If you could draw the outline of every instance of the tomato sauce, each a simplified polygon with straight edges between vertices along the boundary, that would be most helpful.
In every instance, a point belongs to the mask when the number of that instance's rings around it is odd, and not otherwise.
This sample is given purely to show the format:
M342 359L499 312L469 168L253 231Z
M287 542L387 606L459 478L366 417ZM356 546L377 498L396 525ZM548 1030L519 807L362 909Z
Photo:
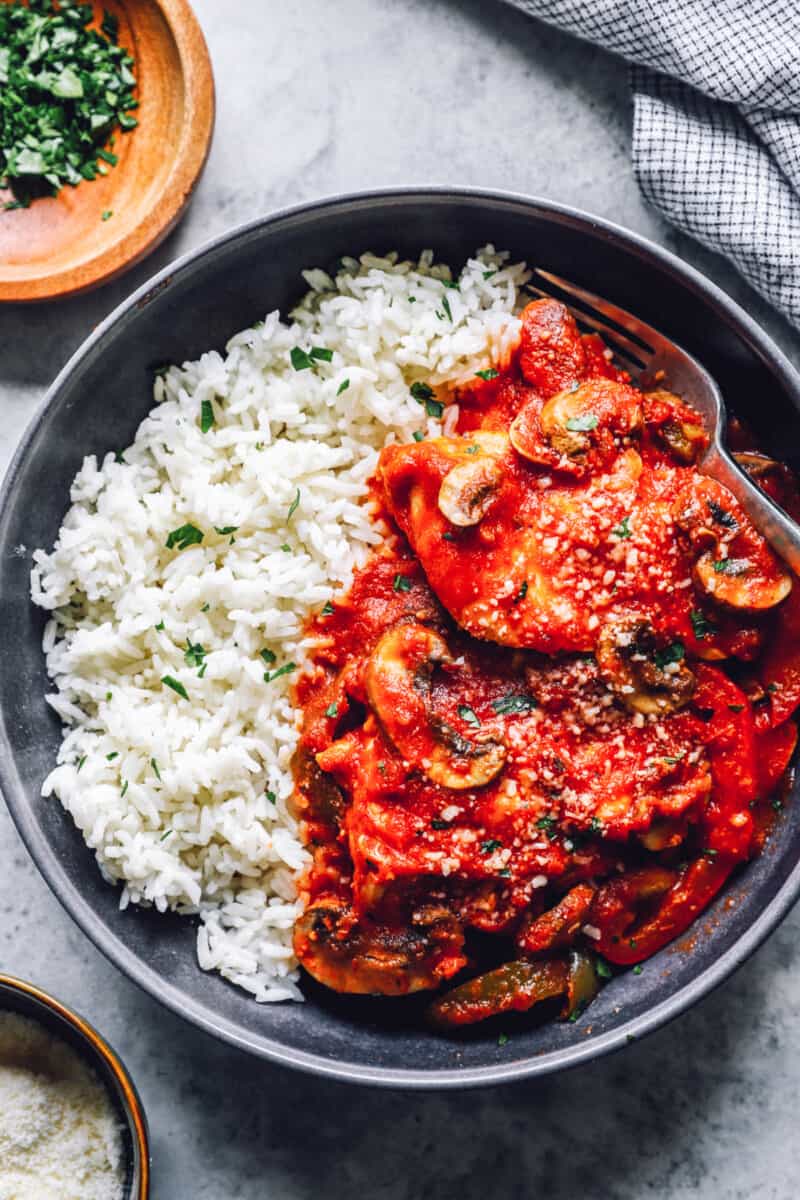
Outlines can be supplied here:
M472 930L502 934L518 955L533 959L579 945L621 965L640 961L683 932L740 863L759 850L769 829L769 795L779 786L797 741L791 716L800 701L800 601L786 572L725 489L696 470L706 439L692 410L664 390L638 391L595 335L581 336L564 307L544 300L524 310L520 347L506 370L458 391L458 435L384 450L375 483L393 532L354 579L348 594L312 621L313 665L296 687L304 722L296 760L297 804L314 861L304 880L306 915L296 935L297 954L312 974L337 990L398 993L437 986L474 960ZM548 985L561 978L571 995L573 975L551 968ZM794 504L792 484L780 476L781 503ZM471 1019L474 986L457 1019ZM525 996L536 995L535 979L527 972Z

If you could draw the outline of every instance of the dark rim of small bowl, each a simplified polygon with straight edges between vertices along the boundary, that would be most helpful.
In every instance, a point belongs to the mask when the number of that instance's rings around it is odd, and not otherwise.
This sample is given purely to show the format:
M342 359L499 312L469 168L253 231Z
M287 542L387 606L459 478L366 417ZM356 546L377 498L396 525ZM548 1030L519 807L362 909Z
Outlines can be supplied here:
M800 863L796 864L779 891L737 942L676 994L620 1027L577 1045L504 1065L435 1071L370 1067L335 1061L287 1047L271 1038L244 1036L233 1023L210 1014L129 952L121 940L101 923L78 889L69 881L34 818L14 767L4 726L0 730L0 788L25 845L51 889L75 922L111 962L155 999L200 1028L227 1043L281 1065L338 1080L388 1087L436 1090L494 1085L548 1074L578 1066L638 1040L680 1015L727 979L755 951L783 919L800 896ZM522 209L585 230L656 264L672 278L707 301L768 364L800 407L800 377L778 346L736 302L700 272L664 248L609 221L571 207L524 194L472 187L420 185L343 194L288 207L241 225L176 259L135 291L103 320L63 366L28 426L9 467L0 494L0 523L34 434L67 377L112 327L149 301L194 263L263 227L298 217L310 220L325 210L403 200L429 200L432 204L460 200Z
M113 1079L116 1097L120 1108L125 1114L133 1150L133 1160L130 1164L130 1185L125 1200L147 1200L149 1194L150 1170L149 1138L146 1118L139 1095L123 1062L108 1043L89 1022L51 995L35 985L13 976L0 974L0 1011L16 1011L35 1020L47 1013L55 1020L56 1028L69 1027L85 1049L84 1059L97 1072L98 1066L106 1068L102 1082L106 1087L108 1078ZM17 997L23 1002L20 1010L4 1008L2 1002L4 996Z

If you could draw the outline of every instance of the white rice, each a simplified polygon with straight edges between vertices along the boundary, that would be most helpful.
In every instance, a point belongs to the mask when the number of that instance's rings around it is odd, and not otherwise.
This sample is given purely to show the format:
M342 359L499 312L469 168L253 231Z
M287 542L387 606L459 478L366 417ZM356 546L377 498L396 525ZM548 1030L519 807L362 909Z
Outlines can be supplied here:
M310 290L286 325L276 313L232 338L223 355L214 350L155 379L154 406L123 455L87 456L71 488L71 503L53 552L34 552L32 600L52 612L43 642L55 692L47 698L65 725L57 765L43 785L43 796L55 795L71 815L109 882L122 884L120 905L143 904L200 915L197 955L202 969L218 971L262 1002L300 997L290 939L298 909L296 877L307 861L290 804L297 721L288 695L295 670L266 683L262 649L275 655L274 668L304 661L303 622L343 589L382 535L364 501L380 448L421 429L433 435L440 426L408 392L413 381L449 386L505 359L518 338L517 306L527 270L487 246L468 262L455 289L442 286L451 273L426 251L416 264L368 255L344 260L335 280L319 269L304 273ZM189 523L204 533L202 542L182 550L165 547L169 533ZM330 362L315 358L313 369L294 369L289 352L317 347L334 351ZM211 403L215 424L202 433L203 400ZM187 643L202 646L201 662L186 662ZM166 675L184 686L188 701L161 681Z

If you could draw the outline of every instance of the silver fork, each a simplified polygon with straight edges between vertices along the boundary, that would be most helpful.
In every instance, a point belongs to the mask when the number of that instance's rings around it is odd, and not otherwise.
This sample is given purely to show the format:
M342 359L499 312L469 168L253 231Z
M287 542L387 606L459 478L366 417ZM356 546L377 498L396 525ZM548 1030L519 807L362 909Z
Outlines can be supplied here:
M600 333L616 357L621 358L633 377L646 374L649 379L662 378L668 389L677 393L700 414L710 439L709 447L698 466L700 471L719 480L732 492L755 526L795 573L800 574L800 528L738 465L726 448L727 413L720 389L711 375L693 356L652 327L613 303L563 278L536 267L537 284L529 284L527 290L542 297L555 298L566 304L580 325ZM569 304L567 297L577 302L576 306Z

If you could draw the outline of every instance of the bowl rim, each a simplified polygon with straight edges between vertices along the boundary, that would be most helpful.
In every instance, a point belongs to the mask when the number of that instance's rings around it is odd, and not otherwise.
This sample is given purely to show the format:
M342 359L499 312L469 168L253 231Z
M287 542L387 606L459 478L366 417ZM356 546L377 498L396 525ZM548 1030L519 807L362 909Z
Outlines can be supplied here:
M101 1060L107 1065L115 1081L118 1097L128 1117L135 1148L133 1188L125 1200L148 1200L150 1185L150 1157L148 1125L140 1097L124 1063L107 1041L88 1021L55 997L38 986L14 976L0 973L0 999L4 993L19 994L35 1001L37 1005L55 1014L76 1032L87 1049L87 1060Z
M724 953L677 992L616 1029L591 1037L586 1042L509 1062L478 1067L432 1070L361 1065L286 1046L270 1036L243 1033L232 1020L219 1016L166 980L128 950L121 937L103 924L77 886L70 881L36 820L16 770L6 731L4 714L0 714L0 790L27 850L58 900L94 945L130 979L165 1007L221 1041L276 1064L336 1080L375 1086L427 1090L444 1090L487 1086L540 1077L577 1066L617 1050L667 1024L725 981L766 939L800 897L800 859L758 917ZM539 197L504 190L450 185L409 185L335 194L282 208L239 225L178 257L128 296L86 338L61 369L35 411L12 457L0 490L0 531L21 469L40 424L71 374L117 324L135 310L143 307L199 261L264 228L295 219L311 220L331 209L377 205L399 201L441 203L463 202L517 208L593 234L655 264L693 293L703 297L769 367L800 406L800 375L771 337L724 290L674 253L619 225L574 207Z
M129 231L85 261L59 268L56 272L37 275L0 277L0 303L36 303L79 294L111 281L131 268L155 250L182 218L203 172L210 150L215 121L216 103L213 68L202 28L188 0L153 0L174 42L185 90L185 113L179 144L167 178L159 196Z

